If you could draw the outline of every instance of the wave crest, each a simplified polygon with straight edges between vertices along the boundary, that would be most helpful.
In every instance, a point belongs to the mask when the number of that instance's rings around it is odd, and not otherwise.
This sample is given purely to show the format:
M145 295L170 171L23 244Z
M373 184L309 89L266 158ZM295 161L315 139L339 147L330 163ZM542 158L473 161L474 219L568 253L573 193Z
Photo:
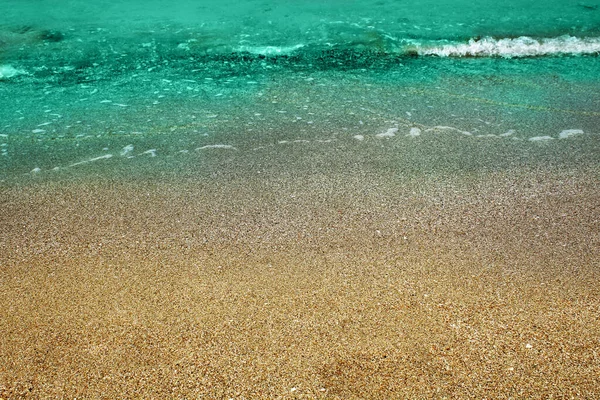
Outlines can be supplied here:
M498 39L490 37L486 37L479 39L471 39L466 43L450 43L438 45L434 44L417 46L415 50L418 55L425 56L454 57L499 57L508 58L562 55L579 55L600 54L600 37L580 38L567 35L561 37L536 39L525 36L514 38L504 38Z

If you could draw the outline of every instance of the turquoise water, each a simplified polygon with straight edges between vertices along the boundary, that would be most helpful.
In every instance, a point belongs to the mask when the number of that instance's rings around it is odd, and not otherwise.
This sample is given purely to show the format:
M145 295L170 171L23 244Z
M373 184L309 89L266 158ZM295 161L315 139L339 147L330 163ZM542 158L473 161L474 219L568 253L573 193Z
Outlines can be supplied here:
M600 117L600 3L576 1L439 1L179 1L169 5L158 1L58 1L4 0L0 31L0 181L18 181L32 175L46 177L114 165L135 158L154 159L156 164L143 164L146 170L166 168L165 157L183 157L208 151L247 151L272 148L289 143L364 143L365 147L400 140L423 140L443 133L473 140L521 141L525 147L578 141L597 146Z

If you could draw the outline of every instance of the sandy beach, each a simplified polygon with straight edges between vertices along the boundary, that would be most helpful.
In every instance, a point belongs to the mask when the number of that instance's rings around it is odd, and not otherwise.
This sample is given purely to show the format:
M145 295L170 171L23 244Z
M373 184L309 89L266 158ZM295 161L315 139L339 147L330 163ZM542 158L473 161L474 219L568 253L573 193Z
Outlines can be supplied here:
M154 0L86 1L3 0L0 22L0 400L22 399L600 399L600 6L598 1L389 0L335 1Z
M555 150L523 150L534 162L512 168L457 168L484 156L465 161L451 155L434 137L422 154L434 154L413 171L407 169L408 154L372 145L358 160L352 144L265 155L226 149L187 174L176 169L151 178L129 178L118 171L66 180L33 180L2 188L0 230L0 398L31 398L285 398L362 399L429 398L599 398L600 359L599 232L600 188L597 168L585 160L585 150L571 161L550 154ZM499 148L485 156L497 163L503 156Z

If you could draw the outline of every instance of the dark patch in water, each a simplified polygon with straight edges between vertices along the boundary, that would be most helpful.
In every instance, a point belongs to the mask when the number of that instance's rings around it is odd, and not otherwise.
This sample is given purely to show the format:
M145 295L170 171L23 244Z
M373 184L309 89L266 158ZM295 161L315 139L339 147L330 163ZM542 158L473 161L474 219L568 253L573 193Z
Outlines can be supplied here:
M41 32L40 37L43 41L50 42L59 42L63 40L64 38L64 34L58 31L52 30L46 30Z

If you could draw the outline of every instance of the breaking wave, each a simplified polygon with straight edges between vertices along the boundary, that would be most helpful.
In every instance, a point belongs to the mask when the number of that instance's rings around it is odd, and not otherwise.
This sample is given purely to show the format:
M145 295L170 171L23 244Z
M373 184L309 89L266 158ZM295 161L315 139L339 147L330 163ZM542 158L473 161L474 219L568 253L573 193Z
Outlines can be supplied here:
M466 43L434 43L426 45L416 45L411 51L422 56L457 57L496 57L511 58L568 55L600 55L600 37L580 38L566 35L558 37L537 39L525 36L514 38L502 38L498 39L490 37L471 39Z
M342 50L348 51L377 53L381 56L406 56L469 57L483 58L490 57L510 58L531 57L548 57L566 55L600 55L600 37L591 37L581 38L567 35L551 38L535 38L524 36L513 38L495 38L491 37L473 38L465 42L458 42L446 40L430 41L425 41L410 39L394 39L390 45L371 48L363 43L356 47L351 44L341 42L324 46L320 43L298 44L294 46L239 46L236 51L254 55L269 56L277 56L300 55L309 56L313 53L338 53Z

